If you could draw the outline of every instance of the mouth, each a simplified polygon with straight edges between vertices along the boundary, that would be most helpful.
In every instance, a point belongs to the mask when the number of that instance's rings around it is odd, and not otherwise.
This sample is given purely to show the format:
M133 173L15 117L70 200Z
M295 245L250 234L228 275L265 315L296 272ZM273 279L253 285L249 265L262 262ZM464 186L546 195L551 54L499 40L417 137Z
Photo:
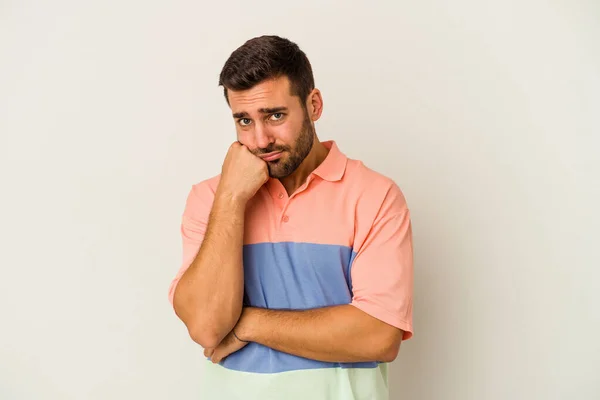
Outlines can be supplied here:
M259 157L265 161L273 161L278 159L282 156L282 152L280 151L278 152L273 152L261 155Z

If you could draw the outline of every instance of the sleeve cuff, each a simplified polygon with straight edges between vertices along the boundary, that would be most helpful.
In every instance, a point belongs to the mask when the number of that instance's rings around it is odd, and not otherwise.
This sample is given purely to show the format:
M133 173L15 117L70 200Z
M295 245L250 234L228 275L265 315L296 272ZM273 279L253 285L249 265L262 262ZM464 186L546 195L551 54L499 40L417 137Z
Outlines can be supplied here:
M363 302L353 301L349 304L372 316L390 325L402 330L404 332L402 340L406 340L410 339L413 335L413 328L411 323L400 318L396 315L378 306L369 303Z

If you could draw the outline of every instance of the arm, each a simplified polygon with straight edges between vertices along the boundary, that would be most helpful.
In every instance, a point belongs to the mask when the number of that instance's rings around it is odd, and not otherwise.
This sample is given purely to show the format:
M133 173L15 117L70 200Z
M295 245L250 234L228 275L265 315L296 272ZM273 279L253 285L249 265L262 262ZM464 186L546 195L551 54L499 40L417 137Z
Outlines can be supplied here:
M234 326L241 313L244 283L243 276L242 257L245 202L233 200L230 196L217 191L207 226L206 233L196 257L180 279L173 296L173 304L176 314L185 324L193 340L204 347L215 347Z
M402 330L387 324L371 316L351 305L336 306L302 311L284 311L253 308L246 308L235 330L238 337L243 340L259 343L276 350L306 358L328 362L368 362L375 361L392 362L398 354L403 334Z
M213 348L219 344L235 325L241 313L244 284L242 259L243 249L244 219L246 204L268 179L268 170L265 162L251 153L246 147L235 141L231 146L225 159L218 187L214 195L209 191L194 195L194 190L190 193L183 216L182 231L184 246L183 264L177 276L171 285L170 296L175 312L185 324L193 340L206 348Z
M308 358L332 362L391 361L397 357L401 340L412 338L413 264L411 217L403 196L398 187L393 185L385 193L384 199L368 199L371 204L382 204L374 216L370 206L360 210L358 217L366 220L357 231L354 244L356 253L351 266L352 300L350 304L300 311L292 311L245 308L234 332L243 340L253 341L277 350ZM215 350L204 353L216 362L246 345L231 334Z
M382 204L376 211L369 207L360 210L358 219L363 218L369 223L361 224L364 228L357 230L354 243L356 254L351 266L352 298L351 304L301 311L286 311L245 308L235 331L241 339L257 342L273 349L316 360L335 362L382 361L387 362L396 359L401 341L412 337L413 260L411 220L404 197L396 185L392 185L385 191L383 199L370 199L372 204Z
M351 265L352 299L350 304L309 310L295 311L245 308L234 332L242 340L253 341L277 350L308 358L332 362L391 361L397 357L401 340L412 338L413 266L412 235L410 215L403 196L398 187L393 184L383 194L383 198L368 198L357 212L360 226L355 235L354 247L356 254ZM204 353L215 362L245 346L246 342L241 342L232 333L216 348ZM376 211L368 204L382 204Z

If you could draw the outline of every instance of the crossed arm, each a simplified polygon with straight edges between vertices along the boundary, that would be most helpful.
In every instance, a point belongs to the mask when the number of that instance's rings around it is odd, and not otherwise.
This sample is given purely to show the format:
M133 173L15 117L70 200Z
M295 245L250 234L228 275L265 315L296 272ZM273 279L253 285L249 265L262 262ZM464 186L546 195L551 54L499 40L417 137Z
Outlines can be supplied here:
M205 348L206 356L217 362L253 341L279 351L315 360L333 362L391 361L396 358L402 339L410 336L410 316L412 304L412 255L409 212L389 212L375 222L362 241L367 252L358 252L352 271L353 293L359 299L373 298L391 306L387 313L395 316L395 327L372 316L373 305L368 305L366 311L353 304L298 311L271 310L250 307L242 308L244 278L241 253L244 224L244 205L227 203L227 198L217 196L213 204L201 202L207 195L190 194L184 217L184 265L171 287L171 294L176 313L186 325L193 340ZM402 314L408 319L399 323ZM378 276L374 287L372 276ZM407 333L397 327L408 328Z
M373 361L390 362L396 358L404 332L373 317L352 305L335 306L301 311L285 311L264 309L249 307L245 308L235 328L215 349L205 349L205 355L217 363L230 354L242 348L249 342L255 342L279 351L310 359L329 362L369 362Z

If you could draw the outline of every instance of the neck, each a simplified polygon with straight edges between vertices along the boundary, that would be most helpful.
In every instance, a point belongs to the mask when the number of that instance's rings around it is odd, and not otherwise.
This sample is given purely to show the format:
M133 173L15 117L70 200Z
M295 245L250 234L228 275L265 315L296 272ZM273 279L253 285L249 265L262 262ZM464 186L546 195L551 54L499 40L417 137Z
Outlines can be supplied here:
M306 180L309 175L324 161L327 156L329 151L319 140L315 134L314 142L310 152L297 169L290 175L280 180L289 195L295 192Z

